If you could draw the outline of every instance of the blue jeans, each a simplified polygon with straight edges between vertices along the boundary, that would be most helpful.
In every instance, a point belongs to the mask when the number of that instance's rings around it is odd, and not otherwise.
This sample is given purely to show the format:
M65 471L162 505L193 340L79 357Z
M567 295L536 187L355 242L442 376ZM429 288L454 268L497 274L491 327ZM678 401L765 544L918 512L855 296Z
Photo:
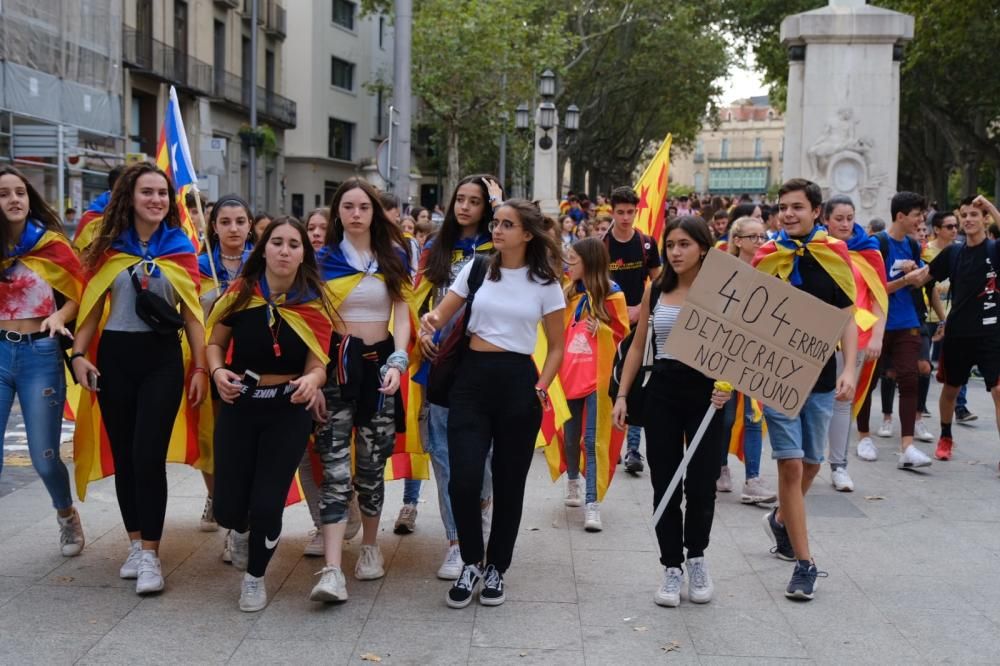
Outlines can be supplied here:
M0 341L0 423L5 431L16 392L19 401L26 430L30 457L33 465L43 482L57 510L69 509L72 503L68 471L59 454L62 417L66 391L63 359L58 338L44 338L29 342ZM2 456L0 456L0 471L2 471Z
M627 451L631 452L632 451L638 452L641 440L642 426L633 426L631 425L627 427L626 440Z
M453 541L458 539L457 528L455 523L448 489L450 478L450 467L448 451L447 425L449 409L435 404L428 404L427 435L424 444L425 451L430 457L438 491L439 509L447 540ZM481 499L489 499L492 495L491 461L489 457L485 466ZM407 489L404 485L404 503L411 503L406 498Z
M403 503L412 505L418 502L420 494L422 482L420 479L404 479Z
M790 418L769 407L764 406L764 416L767 422L772 450L772 458L776 460L793 459L802 459L804 463L819 464L823 462L829 426L833 413L835 391L810 394L798 416L794 418Z
M597 502L596 445L596 425L597 395L596 391L583 398L571 399L567 400L571 416L564 426L565 433L564 450L567 463L567 476L570 480L579 478L580 464L580 444L584 413L586 413L586 421L583 437L586 459L586 503Z
M967 384L961 386L956 398L956 409L963 409L967 408Z
M744 453L745 477L747 481L759 477L762 451L762 425L760 421L754 422L754 416L751 397L743 395L744 403L744 439L743 443ZM732 397L726 404L723 413L723 429L726 435L722 450L722 459L721 466L727 466L729 454L729 436L735 421L737 394Z

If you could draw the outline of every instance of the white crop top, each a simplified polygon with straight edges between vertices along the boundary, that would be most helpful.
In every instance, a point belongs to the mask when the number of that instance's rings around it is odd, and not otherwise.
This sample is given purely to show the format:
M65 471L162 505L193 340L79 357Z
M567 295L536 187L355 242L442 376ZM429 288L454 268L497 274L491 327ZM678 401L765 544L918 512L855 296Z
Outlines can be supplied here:
M381 279L367 274L341 303L337 310L342 321L359 323L364 322L376 322L389 321L392 308L392 300L385 282Z
M529 355L534 352L537 339L537 327L541 319L546 315L565 308L565 299L562 288L558 281L544 285L528 278L528 267L515 269L501 268L501 280L494 282L489 279L488 270L483 283L475 295L468 330L484 340L505 350ZM451 287L451 291L465 299L468 295L468 279L474 262L470 261L460 272Z

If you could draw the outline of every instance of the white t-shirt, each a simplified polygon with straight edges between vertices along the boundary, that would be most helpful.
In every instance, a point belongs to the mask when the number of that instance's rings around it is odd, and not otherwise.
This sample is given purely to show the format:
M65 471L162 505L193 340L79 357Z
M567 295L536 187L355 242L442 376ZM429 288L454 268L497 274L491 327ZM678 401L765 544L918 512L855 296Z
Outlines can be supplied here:
M475 294L468 330L488 342L509 351L530 355L535 351L538 323L546 315L566 307L562 288L557 280L545 285L528 279L528 266L516 269L501 268L501 280L494 282L489 279L489 268L481 286ZM468 295L468 282L473 262L469 261L460 272L451 286L450 290L465 299Z

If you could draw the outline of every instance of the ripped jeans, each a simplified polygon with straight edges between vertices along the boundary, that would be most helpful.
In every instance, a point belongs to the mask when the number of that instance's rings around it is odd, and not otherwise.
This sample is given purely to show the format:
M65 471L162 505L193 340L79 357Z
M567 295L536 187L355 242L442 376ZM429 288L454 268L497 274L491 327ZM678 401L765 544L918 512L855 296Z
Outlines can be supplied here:
M0 337L0 424L5 433L15 394L18 398L27 435L29 454L33 465L43 482L57 510L70 508L72 504L68 470L60 457L61 426L66 389L62 352L58 338L44 338L32 341L11 342ZM0 456L0 471L2 471L2 456Z
M368 423L357 427L355 441L355 468L352 480L351 438L357 407L355 401L345 401L341 396L341 389L335 377L328 381L323 390L329 415L327 422L317 428L314 447L323 466L319 505L321 524L333 524L346 521L349 503L355 490L358 494L360 511L364 516L375 517L381 515L384 499L384 476L386 463L393 452L395 444L395 429L394 408L396 396L386 396L381 406Z

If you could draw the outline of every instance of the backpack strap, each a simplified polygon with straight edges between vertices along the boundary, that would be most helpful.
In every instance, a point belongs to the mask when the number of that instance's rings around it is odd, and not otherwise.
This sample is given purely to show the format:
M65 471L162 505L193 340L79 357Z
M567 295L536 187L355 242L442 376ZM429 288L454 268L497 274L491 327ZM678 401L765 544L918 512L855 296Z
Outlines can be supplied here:
M879 249L884 261L888 259L889 247L888 235L886 231L879 231L876 235L879 245Z

